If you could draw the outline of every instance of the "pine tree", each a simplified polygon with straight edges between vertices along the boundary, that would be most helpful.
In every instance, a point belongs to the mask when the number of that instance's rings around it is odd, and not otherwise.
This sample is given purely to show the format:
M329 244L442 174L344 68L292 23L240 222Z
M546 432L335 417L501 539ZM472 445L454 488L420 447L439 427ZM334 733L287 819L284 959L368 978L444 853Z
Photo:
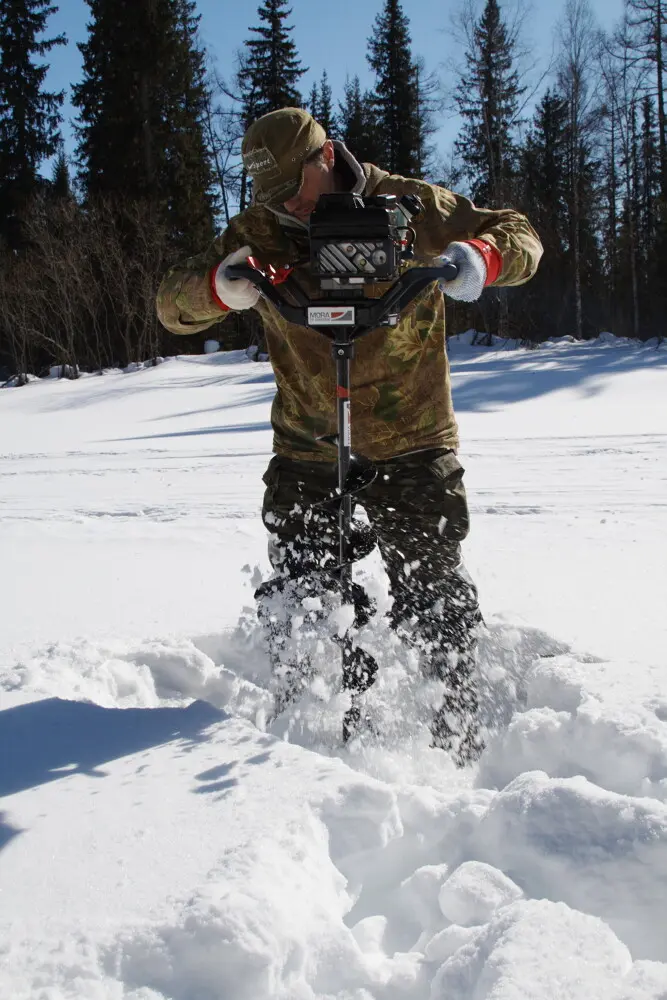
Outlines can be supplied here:
M567 223L566 184L568 137L567 132L568 114L567 101L554 90L547 90L538 106L521 155L521 168L523 199L531 219L542 235L542 239L556 252L563 252L567 242Z
M417 177L426 177L430 172L435 150L429 140L438 130L435 124L435 115L438 102L437 95L439 88L438 81L434 74L430 74L426 72L423 59L419 57L415 60L416 124Z
M641 160L639 186L639 193L641 228L641 241L647 257L653 256L657 236L658 208L660 193L660 167L659 144L655 106L654 102L650 95L644 95L642 102L641 145Z
M293 11L286 8L286 0L266 0L257 10L260 21L265 23L249 29L259 37L246 40L237 79L241 96L241 116L244 129L261 116L284 107L302 107L303 100L297 85L300 77L309 70L301 66L295 44L289 35L294 27L284 24ZM239 206L242 211L251 199L250 185L245 168L241 173ZM315 87L310 96L311 102L319 99Z
M594 331L597 310L596 297L601 298L601 255L597 240L599 200L598 178L600 167L594 155L599 129L600 112L595 91L595 68L591 58L597 41L596 26L588 0L567 0L560 30L560 47L557 76L559 89L567 101L568 119L567 192L569 222L568 253L572 307L572 331L578 339Z
M69 201L73 200L73 195L68 160L63 148L62 144L53 163L51 175L49 195L53 199L60 201Z
M315 81L312 86L307 103L307 108L310 113L315 119L319 119L320 107L320 100L317 82Z
M650 96L645 95L642 106L641 151L639 192L640 206L640 238L643 250L643 278L644 284L643 297L646 303L647 321L647 336L663 335L664 318L667 307L667 290L665 286L664 275L667 259L667 207L661 197L659 134L654 103Z
M665 110L665 62L667 47L667 0L627 0L627 8L629 16L629 25L634 31L634 46L645 60L655 69L655 92L657 100L657 118L658 150L661 179L661 196L663 203L667 208L667 126Z
M31 199L43 184L38 171L41 164L56 152L59 138L60 110L64 94L45 91L44 82L49 66L38 61L56 45L65 43L64 35L47 39L42 38L49 17L59 9L45 0L0 0L0 235L11 249L20 249L22 238L20 219Z
M601 249L604 263L606 291L610 329L616 328L615 318L616 296L619 273L618 234L618 196L619 184L618 161L618 126L616 109L612 106L606 108L605 118L607 125L607 132L603 163L604 180L602 188L603 216L601 231Z
M455 143L455 150L462 163L464 174L469 182L473 200L485 206L496 208L513 205L516 199L517 151L515 140L520 97L523 91L514 64L515 42L503 21L497 0L487 0L480 19L469 25L470 46L465 55L467 68L456 89L455 98L464 124ZM488 329L502 336L509 336L508 291L500 287L491 291L481 306Z
M620 224L618 230L620 279L617 283L617 293L624 316L632 316L632 323L626 320L625 325L632 336L649 336L661 326L663 321L664 294L662 294L664 264L661 259L659 241L660 171L655 109L650 96L646 95L627 109L627 139L620 159L625 181Z
M78 133L79 178L87 198L106 197L125 203L133 201L152 205L156 218L166 223L172 244L181 249L200 248L212 235L212 166L204 135L207 92L204 71L204 55L198 46L196 34L199 21L193 0L87 0L92 13L88 40L79 46L83 55L84 71L83 81L74 88L74 104L79 108Z
M456 89L456 101L464 123L455 147L463 162L474 200L491 207L502 207L512 203L517 157L515 138L520 97L523 92L514 64L515 44L502 17L497 0L487 0L481 18L472 28L472 47L466 53L467 70Z
M333 108L332 88L329 83L327 71L324 69L320 82L318 112L315 116L326 132L328 137L332 138L336 138L337 134L337 123Z
M294 27L284 24L293 11L286 8L286 0L265 0L257 12L262 25L249 28L257 37L245 41L246 55L240 79L244 94L244 116L246 126L262 115L284 107L301 107L303 102L297 85L300 78L308 69L301 66L295 44L289 35Z
M652 302L653 323L659 323L667 307L667 291L665 291L664 272L667 265L667 117L665 109L665 94L667 87L665 60L667 53L667 0L627 0L627 10L633 35L634 48L644 63L650 68L652 76L650 96L655 98L655 124L659 178L659 196L655 205L656 225L655 239L652 245L651 255L657 270L647 279L651 284L649 296Z
M563 326L565 318L564 308L566 279L565 257L568 245L567 168L568 136L568 115L567 102L560 94L548 89L537 108L520 157L521 193L519 203L539 233L544 249L543 264L524 294L529 303L527 310L533 319L535 329L543 336L558 336Z
M642 104L644 75L632 50L632 35L626 16L611 39L606 40L601 66L605 89L605 110L614 117L614 137L617 147L618 181L617 190L622 192L620 223L617 234L617 256L619 267L615 282L615 307L620 306L624 332L638 337L644 320L646 300L643 293L645 248L642 244L640 191L640 139L638 129L638 109Z
M324 70L319 85L316 81L313 83L307 104L308 109L312 115L323 127L329 138L337 138L337 123L333 108L332 91L326 70Z
M417 176L420 168L420 140L419 103L415 64L412 58L409 22L402 9L400 0L384 0L383 11L375 18L373 35L368 39L368 61L377 76L373 97L382 151L380 165L391 172L409 176Z
M347 79L344 88L344 100L339 103L339 137L358 160L365 162L378 163L382 156L382 142L376 117L372 94L368 92L362 94L359 77L355 76L351 80Z

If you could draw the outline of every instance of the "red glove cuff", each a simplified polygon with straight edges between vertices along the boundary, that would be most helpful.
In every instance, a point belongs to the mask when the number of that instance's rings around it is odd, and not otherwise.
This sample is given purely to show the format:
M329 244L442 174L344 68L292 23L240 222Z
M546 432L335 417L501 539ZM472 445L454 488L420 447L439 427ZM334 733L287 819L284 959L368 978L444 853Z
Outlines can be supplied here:
M219 306L221 310L225 312L230 311L230 307L225 304L220 298L217 291L216 282L216 275L218 270L219 264L215 264L209 273L209 287L213 301Z
M502 255L498 249L485 241L478 239L464 241L475 247L481 254L486 264L487 274L485 286L492 284L499 276L502 270L503 262Z

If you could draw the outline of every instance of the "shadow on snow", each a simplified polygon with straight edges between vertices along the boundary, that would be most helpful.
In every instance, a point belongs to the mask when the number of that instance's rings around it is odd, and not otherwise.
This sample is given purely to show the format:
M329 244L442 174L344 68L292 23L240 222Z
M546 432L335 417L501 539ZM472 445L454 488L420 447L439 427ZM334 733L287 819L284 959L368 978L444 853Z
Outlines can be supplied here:
M103 777L103 772L97 771L99 765L143 750L181 740L200 742L207 739L206 729L228 716L208 703L197 701L184 708L107 708L91 703L50 698L13 707L0 712L0 796L10 795L74 773ZM0 814L0 848L9 839Z
M604 390L603 381L611 375L633 371L664 369L667 365L667 352L651 347L627 347L578 344L570 349L538 347L533 350L508 350L505 354L500 346L491 351L480 347L478 355L471 353L476 349L453 344L448 347L452 371L452 391L456 411L491 411L507 404L534 398L564 389L578 387L583 396L593 396Z

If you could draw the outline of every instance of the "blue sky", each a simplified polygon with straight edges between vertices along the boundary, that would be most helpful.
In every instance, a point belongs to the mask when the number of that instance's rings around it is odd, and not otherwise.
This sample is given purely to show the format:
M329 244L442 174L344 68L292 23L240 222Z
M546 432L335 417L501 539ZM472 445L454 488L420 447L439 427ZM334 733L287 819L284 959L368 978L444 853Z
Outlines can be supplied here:
M310 70L302 79L302 89L305 94L326 68L336 99L341 95L346 75L359 74L364 86L373 83L366 61L367 42L376 15L382 6L382 0L291 0L293 35L303 64ZM447 66L462 57L462 49L455 41L452 30L452 15L459 6L458 0L403 0L403 8L410 21L414 54L424 57L427 69L436 71L444 83L452 84L455 78ZM222 76L231 77L234 69L234 55L249 35L248 27L257 23L256 12L260 0L197 0L201 17L200 34ZM49 86L69 92L70 85L81 77L81 57L75 43L85 39L89 10L84 0L55 0L61 7L48 24L51 32L64 32L69 40L68 46L52 50ZM545 67L549 62L555 27L563 12L565 0L532 0L532 7L526 19L523 37L532 59ZM624 0L589 0L600 25L609 28L621 15ZM456 122L443 117L437 139L439 148L444 153L457 132ZM64 128L69 152L72 148L71 131L66 123ZM63 110L67 120L73 112L68 102Z

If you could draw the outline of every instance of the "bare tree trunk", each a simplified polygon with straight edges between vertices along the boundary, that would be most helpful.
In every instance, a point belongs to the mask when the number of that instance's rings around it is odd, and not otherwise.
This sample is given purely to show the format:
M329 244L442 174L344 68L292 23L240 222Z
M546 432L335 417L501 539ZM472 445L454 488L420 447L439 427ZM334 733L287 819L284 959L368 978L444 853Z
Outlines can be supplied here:
M496 290L497 302L497 333L502 339L507 339L509 335L509 314L507 292L505 287L500 287Z
M640 334L640 300L639 277L641 224L640 219L641 209L639 192L640 184L637 131L637 106L643 102L646 71L632 55L633 39L631 32L632 25L626 17L612 39L607 42L601 54L600 64L606 91L606 101L610 108L615 127L612 133L613 139L617 128L620 141L620 149L623 168L625 243L630 279L630 291L631 335L637 339Z
M639 338L639 309L637 267L637 238L635 222L635 207L632 197L632 182L631 163L626 160L625 181L626 191L628 236L632 299L632 337Z
M560 26L561 50L559 61L558 81L563 94L567 98L569 112L570 232L572 255L575 336L580 340L583 336L582 273L581 251L582 172L586 165L586 147L590 137L595 119L594 106L594 91L591 78L591 59L596 33L595 24L588 0L567 0L564 18Z
M611 134L610 139L609 188L609 211L608 215L609 243L607 250L609 269L608 281L610 308L610 314L615 317L616 309L617 245L617 195L616 154L616 115L613 106L610 113Z
M576 164L573 177L572 194L572 228L574 275L575 319L575 337L582 340L583 334L581 283L581 258L580 235L580 180L578 160L578 150L575 146L575 160Z
M636 104L632 102L630 118L630 144L631 156L629 157L631 170L626 182L628 194L630 256L633 317L633 337L638 340L640 323L639 306L638 275L638 235L637 218L639 206L638 195L638 178L639 170L637 157Z
M214 168L218 183L222 200L225 225L229 226L230 216L229 207L224 172L222 165L219 144L213 122L212 96L209 89L205 112L205 124L209 146L213 155Z

